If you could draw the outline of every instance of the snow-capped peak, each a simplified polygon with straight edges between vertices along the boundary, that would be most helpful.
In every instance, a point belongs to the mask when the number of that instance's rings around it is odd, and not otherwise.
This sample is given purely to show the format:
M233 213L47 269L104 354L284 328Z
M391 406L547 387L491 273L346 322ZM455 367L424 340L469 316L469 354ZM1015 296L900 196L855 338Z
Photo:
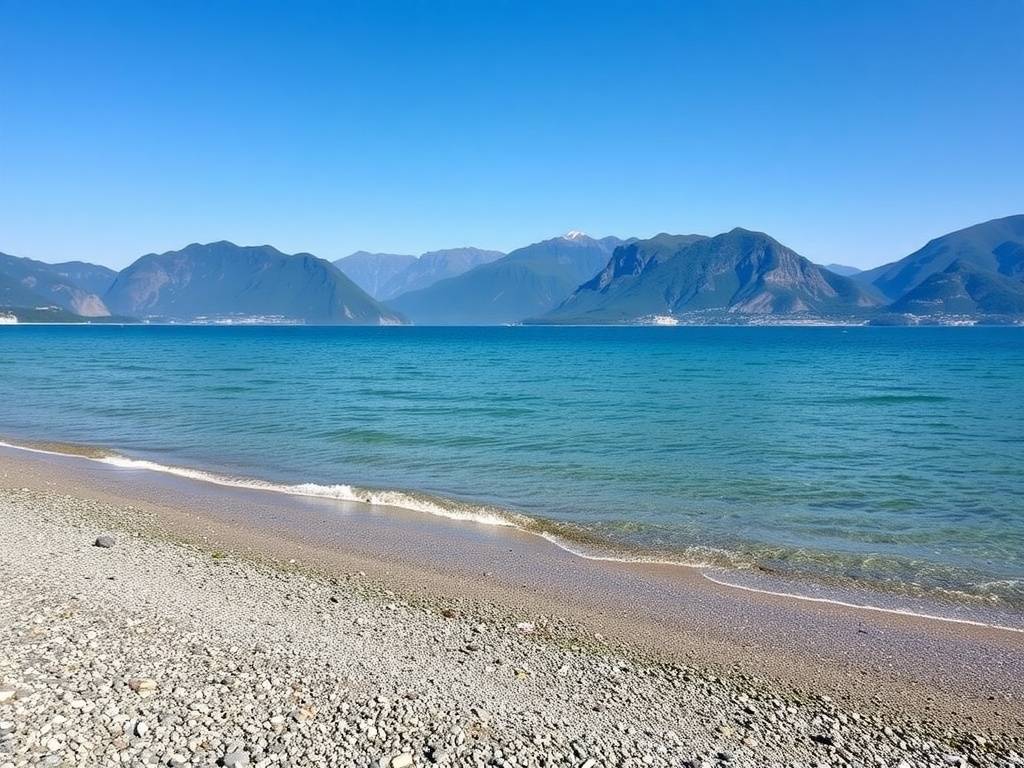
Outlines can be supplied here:
M571 230L565 234L562 238L569 240L575 240L587 237L586 233L578 230Z

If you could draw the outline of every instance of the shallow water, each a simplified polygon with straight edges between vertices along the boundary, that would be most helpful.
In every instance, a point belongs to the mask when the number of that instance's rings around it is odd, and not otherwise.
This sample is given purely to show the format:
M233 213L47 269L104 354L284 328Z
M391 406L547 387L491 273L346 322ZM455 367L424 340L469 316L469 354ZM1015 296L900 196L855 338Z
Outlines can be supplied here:
M772 586L795 575L844 589L855 585L1024 612L1024 330L1012 328L482 328L122 327L0 327L0 434L16 440L50 440L106 447L121 457L213 472L228 482L257 479L279 490L411 507L426 512L512 523L540 531L583 553L726 564L743 568Z

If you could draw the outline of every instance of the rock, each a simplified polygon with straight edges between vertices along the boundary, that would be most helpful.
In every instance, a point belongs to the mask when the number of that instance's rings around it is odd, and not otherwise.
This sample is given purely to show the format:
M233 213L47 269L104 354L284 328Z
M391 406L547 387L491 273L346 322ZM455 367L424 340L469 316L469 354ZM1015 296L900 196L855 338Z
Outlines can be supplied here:
M95 539L94 546L96 547L109 549L114 547L116 542L115 538L110 535L100 535Z
M8 686L0 687L0 703L8 702L14 699L17 692L16 688Z
M407 752L404 752L391 759L390 764L391 768L408 768L413 765L413 759L411 753Z
M129 688L141 696L146 696L154 694L157 689L157 684L155 680L147 678L134 678L128 681Z
M250 756L248 752L243 750L237 750L226 753L221 759L221 765L225 768L247 768L250 764Z
M535 626L533 622L520 622L515 626L520 632L527 633L531 633L535 630Z

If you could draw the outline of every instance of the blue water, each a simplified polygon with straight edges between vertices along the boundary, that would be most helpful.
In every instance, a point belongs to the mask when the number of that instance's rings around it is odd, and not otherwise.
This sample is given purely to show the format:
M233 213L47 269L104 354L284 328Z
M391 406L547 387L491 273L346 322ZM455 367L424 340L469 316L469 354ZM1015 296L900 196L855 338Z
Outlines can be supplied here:
M706 562L884 590L905 589L1024 611L1024 328L576 328L28 327L0 327L0 437L105 446L126 456L268 481L411 491L429 507L502 515L556 535L581 550Z

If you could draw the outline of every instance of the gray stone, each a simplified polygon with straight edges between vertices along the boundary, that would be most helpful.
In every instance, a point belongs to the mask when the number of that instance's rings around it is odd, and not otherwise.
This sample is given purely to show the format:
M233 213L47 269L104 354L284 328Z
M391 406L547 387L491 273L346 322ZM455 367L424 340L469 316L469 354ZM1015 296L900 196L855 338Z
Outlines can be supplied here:
M221 760L221 765L225 768L247 768L250 764L250 757L248 752L243 750L236 750L225 754Z

